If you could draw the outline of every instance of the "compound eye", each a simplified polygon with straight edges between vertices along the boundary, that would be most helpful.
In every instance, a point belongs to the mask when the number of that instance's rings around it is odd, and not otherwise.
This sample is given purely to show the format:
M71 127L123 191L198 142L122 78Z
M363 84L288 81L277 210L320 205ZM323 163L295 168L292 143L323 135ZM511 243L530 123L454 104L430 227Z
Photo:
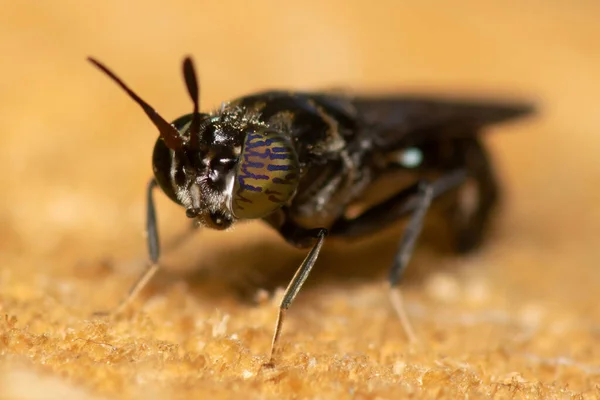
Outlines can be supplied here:
M299 162L296 153L289 140L278 132L256 131L246 135L237 167L233 188L231 210L236 217L242 219L262 218L284 205L294 194L298 185L299 177Z

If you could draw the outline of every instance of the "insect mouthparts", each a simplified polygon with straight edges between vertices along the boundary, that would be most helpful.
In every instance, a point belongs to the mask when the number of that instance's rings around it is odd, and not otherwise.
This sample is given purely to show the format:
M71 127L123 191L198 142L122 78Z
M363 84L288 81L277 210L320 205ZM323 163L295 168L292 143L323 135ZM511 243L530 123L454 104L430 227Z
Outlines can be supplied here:
M189 218L195 218L198 216L199 212L200 211L196 208L188 208L190 209L186 209L186 216Z

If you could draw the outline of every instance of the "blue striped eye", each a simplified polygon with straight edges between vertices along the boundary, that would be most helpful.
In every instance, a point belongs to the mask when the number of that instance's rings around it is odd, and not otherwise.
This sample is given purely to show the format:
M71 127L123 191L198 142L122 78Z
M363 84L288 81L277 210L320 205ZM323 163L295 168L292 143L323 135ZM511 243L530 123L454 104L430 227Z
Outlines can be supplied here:
M234 215L238 218L245 219L262 218L284 205L294 194L298 185L299 177L299 162L295 151L288 139L276 132L268 132L258 131L247 134L245 138L237 169L233 187L231 208Z

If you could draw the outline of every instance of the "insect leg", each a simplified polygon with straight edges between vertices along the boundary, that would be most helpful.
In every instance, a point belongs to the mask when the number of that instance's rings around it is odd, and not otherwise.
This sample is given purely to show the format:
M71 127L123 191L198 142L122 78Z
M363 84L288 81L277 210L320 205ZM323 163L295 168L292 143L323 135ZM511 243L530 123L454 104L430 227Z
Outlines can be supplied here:
M160 249L156 215L153 195L153 191L157 184L156 180L153 177L147 185L147 215L146 219L147 241L150 263L135 283L130 289L126 296L112 312L104 312L96 313L96 315L117 314L122 312L133 300L147 284L160 268L158 261L160 254Z
M433 185L424 181L419 184L420 194L420 201L411 218L406 228L395 257L394 262L390 270L388 279L389 283L389 292L391 303L397 314L410 341L415 342L416 336L406 312L403 302L400 290L397 285L412 255L416 241L420 235L425 217L433 199Z
M458 144L460 148L459 152L464 158L461 162L469 171L469 181L457 193L449 208L445 210L448 223L455 241L455 247L458 252L465 253L476 248L482 243L492 215L500 197L498 181L486 150L479 140L472 138L467 138Z
M467 172L463 169L457 169L442 176L432 182L420 181L400 192L391 198L371 208L355 219L341 219L334 224L331 231L331 235L351 237L362 236L374 233L407 215L412 214L398 248L389 276L389 292L392 306L399 317L407 336L411 341L415 341L416 337L405 311L400 291L397 285L412 255L416 241L421 233L425 217L433 200L464 183L467 177Z
M414 212L419 206L422 197L421 193L422 181L419 181L414 184L402 190L390 198L370 208L357 217L352 219L341 218L335 222L330 230L330 235L333 236L350 238L367 236L378 232ZM467 172L463 169L456 169L447 173L430 183L433 193L433 200L460 186L467 178Z
M146 191L146 200L147 204L146 215L146 227L148 248L149 264L141 275L129 290L126 296L115 309L109 312L100 312L94 314L99 315L118 314L125 310L144 288L160 268L158 261L160 254L160 246L156 216L156 210L154 206L154 189L158 184L153 177L148 184ZM194 223L190 228L180 235L171 243L169 247L178 247L189 237L191 232L198 226Z
M317 259L325 238L329 232L324 228L318 228L306 232L307 236L318 239L296 272L286 289L279 308L279 312L273 336L268 365L273 365L273 360L281 332L286 312L295 298L311 271Z

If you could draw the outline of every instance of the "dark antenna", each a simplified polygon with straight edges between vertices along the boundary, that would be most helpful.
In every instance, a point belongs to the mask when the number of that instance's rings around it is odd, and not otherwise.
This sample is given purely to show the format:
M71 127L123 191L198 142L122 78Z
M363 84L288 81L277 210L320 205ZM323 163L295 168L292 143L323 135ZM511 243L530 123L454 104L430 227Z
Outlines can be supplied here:
M190 139L189 146L192 148L197 148L198 146L200 124L199 105L199 87L193 62L191 57L185 57L183 64L183 74L188 92L194 104L194 108L192 120L189 130L190 134Z
M167 147L173 150L181 148L183 144L183 140L176 129L164 119L149 105L134 92L119 78L110 70L100 62L89 56L88 60L105 73L123 89L127 92L132 99L142 107L145 112L160 132L160 136L164 141Z

